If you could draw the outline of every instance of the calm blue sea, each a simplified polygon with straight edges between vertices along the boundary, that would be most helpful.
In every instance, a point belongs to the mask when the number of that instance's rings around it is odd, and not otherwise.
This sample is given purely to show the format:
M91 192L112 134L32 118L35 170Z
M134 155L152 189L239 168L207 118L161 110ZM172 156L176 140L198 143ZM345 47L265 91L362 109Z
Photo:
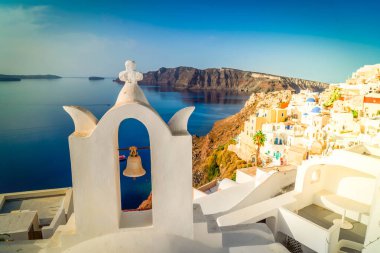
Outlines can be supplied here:
M109 79L98 81L90 81L86 78L64 78L55 80L23 80L19 82L0 82L0 193L54 188L71 186L71 174L68 144L68 137L74 130L73 122L67 113L62 109L62 105L77 105L87 108L99 119L113 105L122 86ZM191 134L204 135L211 129L214 122L237 112L241 109L249 95L245 95L225 92L189 91L181 91L163 90L156 86L141 86L149 102L159 113L166 123L176 111L187 106L194 105L196 109L190 119L188 128ZM136 208L140 202L148 196L151 190L150 177L150 154L148 149L139 151L143 161L143 167L148 171L145 176L134 180L121 176L122 208L127 209ZM138 121L130 119L124 121L119 128L119 147L149 145L149 136L144 126ZM125 162L121 162L121 173L125 166Z

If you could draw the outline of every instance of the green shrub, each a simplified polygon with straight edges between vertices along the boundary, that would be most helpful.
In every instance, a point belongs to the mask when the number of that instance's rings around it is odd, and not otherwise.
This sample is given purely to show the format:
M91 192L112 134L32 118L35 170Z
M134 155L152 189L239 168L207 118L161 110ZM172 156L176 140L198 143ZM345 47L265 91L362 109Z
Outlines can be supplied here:
M322 105L325 107L329 107L333 105L333 103L341 97L340 89L339 88L335 88L332 92L328 101L327 101Z
M219 145L217 149L217 151L221 151L224 150L224 145Z
M352 109L351 111L353 115L353 118L358 118L358 112L359 111L355 110Z
M217 156L215 153L212 157L207 171L208 173L207 177L209 181L213 180L214 179L220 175L220 172L219 167L216 161L217 160Z
M231 179L234 181L236 181L236 171L235 171L232 176Z

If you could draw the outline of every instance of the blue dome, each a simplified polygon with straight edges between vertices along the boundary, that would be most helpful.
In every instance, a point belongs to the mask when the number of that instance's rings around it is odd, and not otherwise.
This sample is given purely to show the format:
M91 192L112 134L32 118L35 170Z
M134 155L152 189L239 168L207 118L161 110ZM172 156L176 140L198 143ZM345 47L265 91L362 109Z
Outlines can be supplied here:
M313 113L321 113L321 108L319 107L315 107L310 111Z
M310 97L308 98L307 98L306 102L316 102L314 98Z

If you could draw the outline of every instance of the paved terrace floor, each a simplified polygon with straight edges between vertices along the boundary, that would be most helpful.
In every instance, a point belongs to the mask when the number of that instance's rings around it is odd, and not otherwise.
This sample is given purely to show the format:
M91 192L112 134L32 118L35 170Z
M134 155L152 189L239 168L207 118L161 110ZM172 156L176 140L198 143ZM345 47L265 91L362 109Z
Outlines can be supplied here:
M327 209L320 207L316 205L312 204L298 211L299 215L327 229L331 227L334 219L340 219L342 216ZM345 219L353 224L353 228L349 230L341 229L339 239L344 239L353 241L364 244L364 242L367 226L359 222L347 218Z
M61 206L64 199L65 195L55 195L53 196L40 197L30 198L23 198L11 200L6 200L2 207L0 211L1 214L8 213L18 210L24 210L37 211L38 215L40 221L50 222L53 218L58 210Z

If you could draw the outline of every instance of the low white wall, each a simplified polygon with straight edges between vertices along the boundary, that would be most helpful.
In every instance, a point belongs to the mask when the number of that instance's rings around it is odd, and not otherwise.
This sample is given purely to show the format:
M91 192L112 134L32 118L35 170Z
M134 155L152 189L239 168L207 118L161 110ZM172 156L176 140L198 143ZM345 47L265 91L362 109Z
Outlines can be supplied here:
M202 222L200 223L194 223L194 240L202 243L208 246L215 248L221 248L223 244L222 233L209 233L208 231L208 227L207 222Z
M65 211L63 207L62 207L60 208L59 208L56 214L51 222L49 226L46 226L42 227L41 232L42 230L42 235L43 239L47 239L51 237L54 233L58 226L66 224L67 220L66 221L66 216Z
M32 191L18 192L1 194L0 196L4 196L6 200L10 200L15 199L24 198L43 197L55 195L65 195L67 190L72 188L55 188L57 189L52 189L40 190Z
M234 181L230 179L227 178L223 179L223 180L219 182L218 187L218 191L225 190L229 188L234 187L238 185L235 181Z
M206 196L208 195L202 191L199 190L195 188L193 188L193 200Z
M376 189L377 189L373 197L373 201L371 207L371 212L370 210L371 215L369 220L369 224L367 227L366 236L364 244L367 245L363 251L363 253L378 253L380 248L380 241L379 237L380 233L380 179L378 179L377 182Z
M66 216L66 220L70 220L69 219L74 210L73 201L73 192L72 188L69 188L66 192L66 196L65 196L63 204L63 208L64 208Z
M294 182L297 171L294 170L283 172L278 172L272 175L265 181L257 187L254 181L252 181L242 184L238 184L237 186L218 192L209 195L195 200L195 202L201 205L204 214L209 215L222 215L257 203L268 199L279 193L282 188Z
M363 203L369 205L371 204L373 196L375 189L375 178L371 176L352 169L341 167L336 166L332 167L327 164L323 170L323 173L326 173L326 176L323 188L338 195L344 197Z
M278 221L278 231L291 237L298 241L309 248L319 253L335 253L338 245L339 229L338 225L333 225L330 229L326 229L302 217L291 211L284 208L279 208Z
M255 186L254 182L248 182L244 184L240 184L235 187L227 189L223 191L216 192L211 194L194 200L194 203L200 204L201 207L204 214L207 215L215 214L221 212L228 211L232 207L239 203L239 201L252 192Z
M25 240L29 240L29 234L28 232L30 231L22 231L18 232L15 232L11 234L11 240L18 241Z
M293 205L296 201L296 193L293 191L281 195L258 203L229 213L221 216L217 220L217 222L220 227L227 227L242 224L249 224L256 223L261 220L265 219L269 217L276 217L278 212L279 207ZM274 232L275 224L272 224L271 228Z
M253 181L255 180L255 176L252 176L238 169L236 172L236 182L240 184L248 182Z
M141 227L152 226L152 209L148 210L134 211L122 212L121 216L120 225L121 228L134 227Z
M69 248L63 250L64 253L82 253L89 252L94 253L115 252L129 252L133 253L152 252L158 253L177 252L217 253L229 251L227 250L208 246L200 242L189 239L184 237L168 234L164 232L160 232L154 229L137 228L135 229L122 229L117 232L95 237L76 244ZM262 252L260 251L254 251L255 252Z
M0 195L0 210L1 210L3 205L5 202L5 196L4 195Z
M282 188L287 186L295 182L297 171L296 169L293 170L277 172L271 175L264 181L258 186L256 182L256 188L248 195L243 199L235 206L230 209L230 211L237 210L265 200L269 199L273 197L280 192Z

